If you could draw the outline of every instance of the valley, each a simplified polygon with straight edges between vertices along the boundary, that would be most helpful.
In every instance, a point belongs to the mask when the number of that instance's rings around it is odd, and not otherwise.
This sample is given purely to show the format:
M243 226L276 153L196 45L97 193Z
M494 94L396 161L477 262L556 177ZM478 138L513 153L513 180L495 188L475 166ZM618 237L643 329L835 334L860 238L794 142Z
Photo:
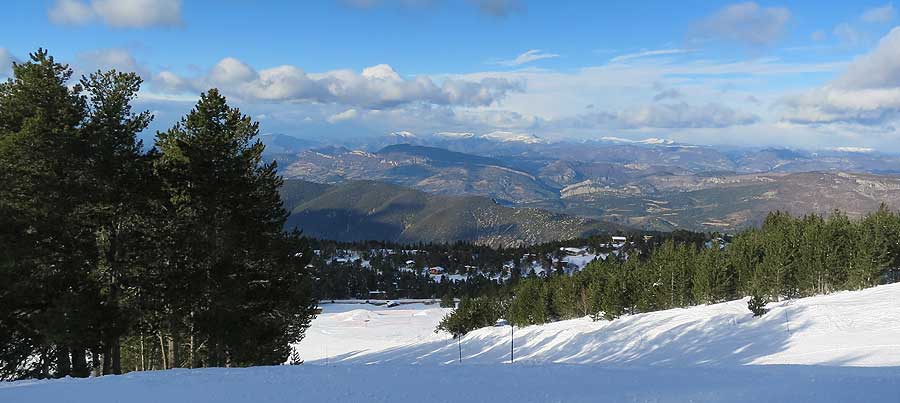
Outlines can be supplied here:
M759 224L770 211L781 210L795 215L828 213L841 209L853 218L874 210L883 202L890 208L900 208L900 157L858 152L809 152L779 149L750 149L728 150L654 139L634 143L616 139L581 143L530 141L499 141L478 137L412 137L408 134L402 137L388 137L355 146L375 145L383 148L372 151L353 150L343 146L293 149L294 154L280 154L281 172L287 178L325 184L347 186L351 182L363 189L375 186L372 182L387 183L437 196L455 197L456 203L486 203L457 197L480 196L508 208L529 208L613 224L622 228L667 231L678 229L731 233ZM421 240L412 224L424 216L406 213L407 220L396 220L388 239ZM438 231L427 239L438 240L458 239L471 240L502 239L505 233L492 229L483 234ZM526 236L524 242L563 238L582 231L559 232L550 228L547 236ZM497 212L472 220L508 225L510 218L498 219L499 209L491 208ZM397 199L389 203L382 197L380 206L400 211L410 207ZM306 209L301 222L315 221L316 209ZM535 215L538 210L531 210L521 216ZM411 227L407 237L398 236ZM426 223L424 227L432 230L435 225ZM392 141L413 143L385 144Z

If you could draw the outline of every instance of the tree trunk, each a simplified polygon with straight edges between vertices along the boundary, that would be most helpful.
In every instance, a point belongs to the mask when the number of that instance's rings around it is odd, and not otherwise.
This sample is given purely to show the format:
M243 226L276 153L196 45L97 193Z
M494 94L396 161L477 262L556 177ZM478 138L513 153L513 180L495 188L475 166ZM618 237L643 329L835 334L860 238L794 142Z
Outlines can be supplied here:
M91 370L92 376L96 377L102 375L102 368L100 352L95 348L91 350L92 360L91 361L92 368Z
M182 358L180 352L182 345L180 328L178 325L178 320L174 314L169 317L169 327L170 331L168 339L168 344L169 364L171 368L178 368L182 367Z
M55 376L60 378L71 375L71 363L68 348L60 346L56 351L56 359L57 363L56 372Z
M50 352L47 348L43 350L40 355L41 359L41 366L40 379L46 379L50 377L50 362L52 358Z
M103 343L103 348L102 359L103 363L102 368L102 375L108 375L112 374L112 350L111 352L112 346L107 338Z
M77 377L88 377L90 374L90 370L88 367L86 357L86 351L82 348L73 348L71 353L72 357L72 376Z
M166 351L163 334L159 331L158 335L160 347L160 351L161 363L163 369L167 369L169 368L168 364Z
M171 368L175 368L179 367L177 356L177 351L175 337L171 334L167 337L168 349L168 360Z
M118 375L122 373L121 368L121 342L119 337L114 337L111 341L111 369L113 374Z
M189 368L194 368L194 352L195 348L194 341L194 337L193 320L192 318L191 329L190 327L189 346L190 350L189 355ZM190 316L193 316L193 312L192 315Z
M144 371L146 370L145 359L145 352L144 345L143 330L141 330L140 335L139 344L140 342L140 371Z

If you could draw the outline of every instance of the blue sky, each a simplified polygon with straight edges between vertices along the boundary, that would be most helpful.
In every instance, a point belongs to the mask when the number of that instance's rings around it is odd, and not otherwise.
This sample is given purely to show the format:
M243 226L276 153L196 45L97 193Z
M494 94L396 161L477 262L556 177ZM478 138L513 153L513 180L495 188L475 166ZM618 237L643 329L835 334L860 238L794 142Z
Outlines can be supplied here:
M201 90L219 86L233 103L261 121L262 131L317 138L344 138L407 131L422 135L446 132L490 133L495 131L533 134L550 139L586 139L610 136L631 138L660 137L700 144L773 145L808 148L850 147L900 151L900 135L895 128L900 110L900 55L900 32L891 31L899 20L893 4L884 2L771 2L661 1L633 2L490 0L185 1L171 0L58 0L9 3L3 8L10 17L0 28L0 76L9 74L9 62L23 59L37 47L44 47L82 73L103 67L137 71L146 81L138 106L155 111L154 129L164 129L189 109Z

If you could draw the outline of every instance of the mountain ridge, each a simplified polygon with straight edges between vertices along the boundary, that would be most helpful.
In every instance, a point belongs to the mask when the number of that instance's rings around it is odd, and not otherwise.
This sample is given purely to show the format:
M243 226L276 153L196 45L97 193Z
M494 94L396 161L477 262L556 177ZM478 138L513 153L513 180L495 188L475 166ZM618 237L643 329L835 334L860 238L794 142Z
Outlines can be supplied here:
M441 196L374 181L354 181L336 185L326 185L300 180L286 180L282 189L282 196L285 206L291 208L286 228L300 228L308 236L344 241L379 240L411 243L420 242L444 242L466 241L494 246L516 246L582 237L598 233L622 231L622 226L593 219L571 216L535 208L514 208L502 206L488 198L477 196Z

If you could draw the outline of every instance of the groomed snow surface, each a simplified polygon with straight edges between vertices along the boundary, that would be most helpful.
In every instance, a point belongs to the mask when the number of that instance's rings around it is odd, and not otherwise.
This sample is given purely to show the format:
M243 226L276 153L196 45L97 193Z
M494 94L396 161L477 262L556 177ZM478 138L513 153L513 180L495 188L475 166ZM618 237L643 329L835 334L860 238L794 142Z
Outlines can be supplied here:
M771 311L761 318L752 318L743 301L629 316L610 322L580 319L515 329L516 363L509 365L510 327L481 329L468 334L460 343L432 330L447 311L434 305L406 304L391 308L359 304L326 304L303 341L294 347L307 360L303 366L158 371L97 378L0 383L0 402L398 402L501 401L519 402L620 401L653 402L706 401L749 402L780 401L840 402L900 402L900 283L856 292L848 292L770 304ZM457 363L462 346L462 364Z

